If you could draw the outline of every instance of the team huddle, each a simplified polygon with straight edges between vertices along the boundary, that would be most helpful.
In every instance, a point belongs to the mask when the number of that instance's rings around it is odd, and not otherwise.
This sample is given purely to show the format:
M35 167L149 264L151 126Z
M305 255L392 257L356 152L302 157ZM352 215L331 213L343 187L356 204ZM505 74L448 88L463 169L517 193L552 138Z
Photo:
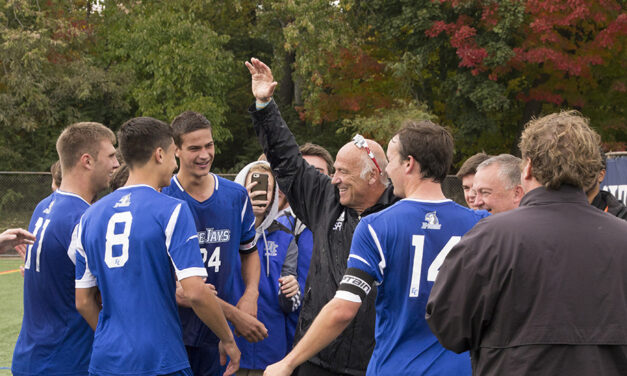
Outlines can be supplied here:
M466 208L444 197L441 186L453 161L454 141L447 129L428 121L408 121L389 141L386 154L379 144L358 135L338 151L333 178L304 158L272 98L276 83L268 66L254 58L247 65L256 102L249 110L266 160L249 163L232 182L209 172L215 149L210 123L200 114L187 110L169 124L146 116L125 121L117 135L118 149L128 174L120 188L95 201L119 169L113 132L99 123L77 123L66 128L56 142L63 175L60 187L36 206L28 230L37 238L26 250L24 281L24 319L11 364L13 375L432 375L627 374L627 223L589 205L584 190L594 183L601 167L600 138L581 116L572 112L549 115L529 123L521 138L522 163L515 210L501 213Z

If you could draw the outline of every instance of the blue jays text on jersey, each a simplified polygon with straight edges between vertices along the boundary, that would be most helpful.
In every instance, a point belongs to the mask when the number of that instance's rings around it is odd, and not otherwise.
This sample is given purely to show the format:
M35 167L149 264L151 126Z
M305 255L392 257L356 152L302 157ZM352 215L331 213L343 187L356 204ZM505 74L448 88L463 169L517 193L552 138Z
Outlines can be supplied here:
M238 184L213 174L209 174L210 178L214 179L214 191L208 199L202 202L198 201L186 192L176 176L172 177L170 186L162 189L162 193L177 198L186 202L191 210L202 256L208 276L206 282L214 285L219 297L232 305L236 305L239 297L235 292L234 284L236 276L241 274L240 254L244 254L256 251L255 238L254 217L246 189ZM191 308L180 307L179 312L183 327L183 338L186 346L217 346L219 339L195 314Z

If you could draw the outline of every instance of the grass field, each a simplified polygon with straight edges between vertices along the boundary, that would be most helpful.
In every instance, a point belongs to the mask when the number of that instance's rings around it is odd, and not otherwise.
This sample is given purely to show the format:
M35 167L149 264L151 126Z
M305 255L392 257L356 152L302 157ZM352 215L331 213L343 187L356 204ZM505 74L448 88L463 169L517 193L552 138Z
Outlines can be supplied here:
M23 311L23 303L22 299L23 289L23 279L20 272L2 273L8 271L18 269L22 262L20 258L16 257L0 257L0 375L11 375L10 368L13 351L20 330Z

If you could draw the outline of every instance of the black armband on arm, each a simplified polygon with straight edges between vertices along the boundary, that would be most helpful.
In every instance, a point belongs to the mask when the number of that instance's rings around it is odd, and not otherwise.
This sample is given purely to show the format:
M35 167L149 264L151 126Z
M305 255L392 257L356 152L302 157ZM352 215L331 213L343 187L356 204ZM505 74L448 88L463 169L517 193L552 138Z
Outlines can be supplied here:
M240 245L239 250L240 254L249 254L254 252L258 250L257 249L255 238L253 236L253 238L247 241L240 243Z
M336 293L335 297L345 300L361 303L370 292L375 281L373 277L365 271L355 268L348 268L345 273L341 281L337 292Z

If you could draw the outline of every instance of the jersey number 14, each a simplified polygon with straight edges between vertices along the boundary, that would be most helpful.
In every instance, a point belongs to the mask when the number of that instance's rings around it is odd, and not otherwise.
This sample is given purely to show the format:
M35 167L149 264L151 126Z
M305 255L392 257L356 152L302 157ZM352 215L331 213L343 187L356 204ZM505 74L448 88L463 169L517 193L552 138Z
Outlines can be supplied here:
M412 271L412 276L410 286L409 297L418 297L420 292L421 276L424 249L425 235L412 235L412 244L414 248L414 259ZM461 240L461 236L452 236L437 255L429 267L427 274L427 282L434 282L441 266L447 255L454 246Z

